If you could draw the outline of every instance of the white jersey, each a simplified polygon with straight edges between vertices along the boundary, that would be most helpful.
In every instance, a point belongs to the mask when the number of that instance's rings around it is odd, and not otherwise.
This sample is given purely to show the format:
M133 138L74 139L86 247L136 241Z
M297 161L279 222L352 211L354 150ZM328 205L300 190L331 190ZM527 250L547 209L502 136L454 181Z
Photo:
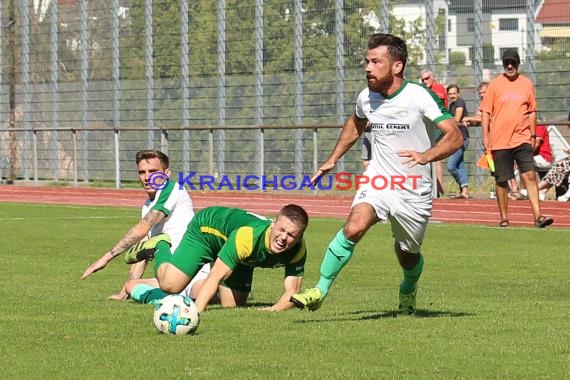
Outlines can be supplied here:
M441 102L424 86L405 80L400 89L392 95L386 98L380 93L372 92L367 88L360 93L357 99L356 110L356 117L363 119L368 119L371 129L371 140L372 158L364 174L371 178L381 178L375 183L380 187L388 180L385 190L399 191L398 195L404 198L430 193L432 188L431 170L429 165L417 165L411 168L403 164L404 158L398 156L396 152L403 150L411 150L419 152L423 152L432 147L427 124L431 122L436 124L443 120L452 118ZM402 186L395 185L403 182Z
M188 193L184 188L174 181L170 181L166 187L156 193L153 200L147 199L142 208L142 214L143 218L150 210L159 210L167 216L160 223L153 227L149 233L149 237L162 233L168 234L171 240L172 250L176 249L186 231L187 226L194 216L193 205L190 197Z
M167 217L149 231L149 237L162 233L168 234L171 240L172 248L173 252L178 246L187 230L187 226L194 217L193 204L188 192L184 188L174 181L170 181L166 187L155 194L154 200L147 199L142 208L142 214L143 218L150 210L157 210L163 212ZM196 282L204 280L208 275L210 271L210 263L203 265L200 271L179 294L195 299L195 294L191 291Z

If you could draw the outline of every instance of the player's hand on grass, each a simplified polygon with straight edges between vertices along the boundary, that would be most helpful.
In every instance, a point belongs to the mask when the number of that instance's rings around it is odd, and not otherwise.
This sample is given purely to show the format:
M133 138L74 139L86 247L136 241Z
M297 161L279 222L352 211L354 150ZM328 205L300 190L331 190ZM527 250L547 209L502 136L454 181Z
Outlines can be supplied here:
M403 164L411 168L419 164L422 165L429 163L428 159L427 154L411 150L402 150L397 152L398 156L404 158Z
M128 299L128 295L126 292L122 291L118 292L120 293L113 294L108 297L109 300L114 300L121 301L126 300Z

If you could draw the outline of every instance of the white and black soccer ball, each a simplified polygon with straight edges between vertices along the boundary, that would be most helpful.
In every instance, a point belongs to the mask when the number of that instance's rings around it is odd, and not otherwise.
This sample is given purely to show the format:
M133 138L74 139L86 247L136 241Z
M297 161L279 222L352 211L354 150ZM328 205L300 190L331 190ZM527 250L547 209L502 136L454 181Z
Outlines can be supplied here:
M157 329L162 333L166 334L183 335L194 334L198 328L199 322L199 314L198 309L194 302L189 298L182 295L169 295L158 301L155 305L156 309L154 312L154 323Z

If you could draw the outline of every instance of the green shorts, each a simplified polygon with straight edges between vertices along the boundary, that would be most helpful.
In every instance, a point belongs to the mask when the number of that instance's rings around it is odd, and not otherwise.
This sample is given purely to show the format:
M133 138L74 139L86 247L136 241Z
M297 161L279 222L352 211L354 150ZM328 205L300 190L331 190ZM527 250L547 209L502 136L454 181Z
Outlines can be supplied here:
M182 240L167 262L173 265L189 277L192 278L198 273L204 264L215 262L221 249L226 242L227 236L222 236L216 233L203 233L202 229L216 230L210 226L212 225L212 217L219 211L213 208L211 208L203 212L198 212L190 224ZM253 275L253 268L245 265L238 265L232 273L222 284L231 289L243 291L250 291ZM242 220L246 221L253 216L244 213L244 215L238 214L236 218L238 224L243 224Z
M243 265L238 265L229 277L224 281L221 284L226 287L235 290L247 292L251 292L252 285L253 273L254 268Z

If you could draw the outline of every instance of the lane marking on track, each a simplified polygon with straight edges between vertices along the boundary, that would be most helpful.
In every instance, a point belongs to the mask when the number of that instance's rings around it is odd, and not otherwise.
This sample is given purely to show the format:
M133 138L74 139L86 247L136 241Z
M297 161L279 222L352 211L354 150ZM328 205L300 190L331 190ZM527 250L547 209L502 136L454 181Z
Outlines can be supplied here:
M56 216L48 216L46 217L0 217L0 221L5 221L28 220L50 220L54 219L59 220L69 220L92 219L123 219L125 216L60 216L62 217Z

